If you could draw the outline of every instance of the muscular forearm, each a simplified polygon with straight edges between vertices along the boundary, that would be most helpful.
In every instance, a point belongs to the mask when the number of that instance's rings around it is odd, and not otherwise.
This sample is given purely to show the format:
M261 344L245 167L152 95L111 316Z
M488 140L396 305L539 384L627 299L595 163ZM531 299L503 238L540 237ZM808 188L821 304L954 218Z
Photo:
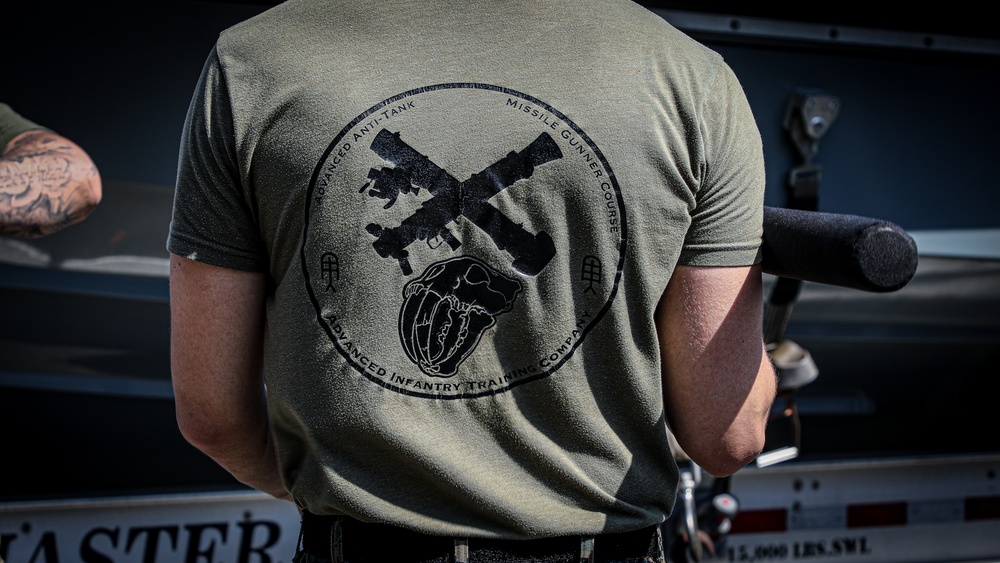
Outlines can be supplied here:
M775 395L776 380L772 366L764 351L761 335L762 300L759 268L701 268L679 267L658 312L658 324L664 373L664 398L668 419L677 441L691 459L716 476L731 474L753 459L763 449L767 417Z
M84 219L100 201L102 196L101 178L96 167L90 158L79 146L52 132L41 130L31 130L20 134L10 142L0 158L0 234L21 237L36 237L52 233Z
M178 423L183 434L189 442L210 457L242 483L281 499L292 500L280 477L277 459L266 413L262 407L251 412L244 412L234 417L231 412L226 416L208 416L206 411L195 412L191 401L181 400L178 404ZM193 401L196 405L202 401Z
M236 271L203 264L171 255L171 352L172 376L178 425L187 440L212 458L241 482L280 498L290 498L281 480L269 425L262 371L262 351L264 324L264 278L262 274Z
M750 363L745 372L732 370L719 372L714 377L720 380L726 376L729 381L720 386L713 383L670 391L671 400L668 409L678 414L670 420L678 422L674 427L678 443L683 444L684 452L714 475L723 476L733 473L752 461L761 451L764 445L766 424L775 393L775 377L769 358L763 352L756 370Z

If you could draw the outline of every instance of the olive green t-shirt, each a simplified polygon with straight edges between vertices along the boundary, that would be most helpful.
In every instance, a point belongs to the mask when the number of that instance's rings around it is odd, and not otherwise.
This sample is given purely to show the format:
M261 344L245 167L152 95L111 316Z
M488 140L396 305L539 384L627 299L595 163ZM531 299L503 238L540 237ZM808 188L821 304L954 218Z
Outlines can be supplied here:
M754 264L760 242L764 179L760 137L741 87L723 59L636 4L621 0L581 3L556 0L390 2L289 0L221 34L198 83L182 138L175 208L167 247L176 254L219 266L265 273L269 283L264 359L269 408L284 480L298 503L317 514L343 514L435 534L518 538L631 530L661 522L673 505L678 471L668 446L654 310L676 265L732 266Z
M7 104L0 103L0 153L4 150L9 142L16 136L25 131L36 129L47 129L23 117L17 113Z

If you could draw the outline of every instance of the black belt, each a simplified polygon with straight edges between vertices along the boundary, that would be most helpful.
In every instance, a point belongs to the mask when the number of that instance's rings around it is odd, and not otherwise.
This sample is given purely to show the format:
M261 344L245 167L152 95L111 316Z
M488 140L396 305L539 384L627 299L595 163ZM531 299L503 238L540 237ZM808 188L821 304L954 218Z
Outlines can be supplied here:
M599 534L592 536L564 536L525 540L509 540L482 538L458 538L427 535L394 526L362 522L348 517L316 515L303 511L300 545L302 551L316 558L337 563L431 563L463 563L514 563L528 561L542 563L593 561L598 562L662 561L662 544L658 526L622 533Z

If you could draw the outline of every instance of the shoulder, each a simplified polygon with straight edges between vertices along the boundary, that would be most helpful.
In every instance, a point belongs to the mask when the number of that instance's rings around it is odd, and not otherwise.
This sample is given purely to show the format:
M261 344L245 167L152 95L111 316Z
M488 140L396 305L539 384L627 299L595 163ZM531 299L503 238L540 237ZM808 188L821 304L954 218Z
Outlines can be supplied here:
M318 2L314 0L286 0L254 16L223 30L218 37L216 48L224 53L247 51L271 52L289 45L300 45L302 39L309 29L322 26L324 21L328 19L324 14L337 13L340 2Z
M609 36L614 38L614 48L635 57L644 58L663 76L675 83L712 83L724 74L727 66L721 54L678 28L666 18L665 12L645 7L629 0L622 2L599 3L605 6L605 21L611 29Z

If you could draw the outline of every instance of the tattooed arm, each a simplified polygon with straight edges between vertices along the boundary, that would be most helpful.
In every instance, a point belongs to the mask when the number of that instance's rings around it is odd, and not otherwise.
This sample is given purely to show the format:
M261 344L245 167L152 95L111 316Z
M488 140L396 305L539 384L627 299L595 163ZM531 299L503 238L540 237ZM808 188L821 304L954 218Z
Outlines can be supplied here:
M102 186L99 173L94 163L84 150L68 139L50 131L33 129L15 136L0 153L0 235L28 238L47 235L83 220L102 199Z

